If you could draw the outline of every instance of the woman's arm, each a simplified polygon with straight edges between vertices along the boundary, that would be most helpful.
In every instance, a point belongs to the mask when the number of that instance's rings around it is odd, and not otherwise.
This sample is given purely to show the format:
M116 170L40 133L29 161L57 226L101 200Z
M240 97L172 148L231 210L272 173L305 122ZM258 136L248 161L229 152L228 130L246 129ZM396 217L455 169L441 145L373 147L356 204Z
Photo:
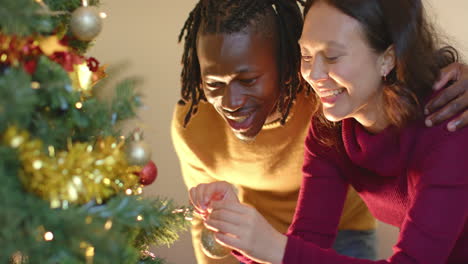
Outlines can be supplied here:
M312 263L343 264L437 264L446 263L457 241L468 220L468 179L467 175L468 167L466 160L466 149L468 149L468 134L463 131L458 131L450 135L445 134L443 138L435 141L433 146L425 151L423 156L416 158L419 160L409 174L415 181L411 183L410 188L415 194L410 207L401 226L398 242L394 247L394 253L389 259L376 261L362 260L339 255L332 251L309 242L305 232L292 226L291 233L299 235L289 236L283 263L300 264ZM464 255L464 259L457 259L458 263L463 263L467 261L468 255Z

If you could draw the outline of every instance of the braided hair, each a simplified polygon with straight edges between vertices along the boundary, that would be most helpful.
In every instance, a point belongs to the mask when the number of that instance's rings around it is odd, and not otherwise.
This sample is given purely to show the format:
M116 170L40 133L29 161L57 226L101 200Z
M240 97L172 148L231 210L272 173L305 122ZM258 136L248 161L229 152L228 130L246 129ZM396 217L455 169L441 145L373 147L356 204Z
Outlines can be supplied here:
M196 48L197 34L201 33L206 34L228 34L240 32L250 25L255 25L259 32L270 32L277 35L278 45L278 69L280 74L279 78L281 90L276 109L282 114L281 123L284 124L298 93L305 89L310 93L310 87L302 78L300 74L301 57L298 42L302 31L303 19L298 3L303 5L305 1L299 0L200 0L191 12L182 29L178 39L180 43L184 39L184 50L181 62L183 66L181 74L181 99L178 104L184 105L190 102L190 107L184 119L184 127L188 124L192 115L196 113L199 101L206 101L202 85L202 80ZM274 16L275 25L264 21L270 21L267 16Z

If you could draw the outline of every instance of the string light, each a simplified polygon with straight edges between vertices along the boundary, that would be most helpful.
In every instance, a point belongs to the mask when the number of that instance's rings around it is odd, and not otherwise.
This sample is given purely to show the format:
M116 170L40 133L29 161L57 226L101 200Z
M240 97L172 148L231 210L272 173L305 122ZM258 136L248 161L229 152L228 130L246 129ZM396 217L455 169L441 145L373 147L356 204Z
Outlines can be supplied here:
M52 241L54 237L54 236L52 232L49 231L45 233L44 236L44 240L48 241Z
M93 263L93 259L95 254L94 249L94 247L90 246L88 247L87 247L85 252L86 260L86 264L91 264Z
M137 194L142 194L143 192L143 188L139 187L137 189Z
M104 227L106 230L110 230L112 228L112 224L113 224L111 220L107 220L104 226Z
M40 88L40 83L38 82L32 82L31 84L31 88L36 90Z

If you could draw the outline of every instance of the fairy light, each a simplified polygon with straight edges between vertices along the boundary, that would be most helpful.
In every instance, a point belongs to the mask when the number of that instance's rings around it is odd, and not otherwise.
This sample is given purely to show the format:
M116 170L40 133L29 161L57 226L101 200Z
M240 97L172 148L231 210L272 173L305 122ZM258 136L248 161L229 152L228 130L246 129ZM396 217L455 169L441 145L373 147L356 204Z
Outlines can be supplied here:
M41 83L37 82L33 81L35 82L31 82L31 88L36 90L40 88L40 84Z
M137 216L137 221L142 221L143 219L144 218L140 215Z
M88 1L86 0L82 0L82 5L83 7L87 7L88 5Z
M101 18L102 19L103 19L107 18L107 14L104 12L100 12L99 15Z
M110 230L112 228L112 224L113 224L111 220L107 220L104 226L104 227L106 230Z
M7 54L2 54L0 57L0 61L3 62L5 62L7 60L8 56Z
M35 170L40 170L43 166L43 162L40 160L37 160L33 161L32 165Z
M56 156L55 155L55 150L54 146L50 145L48 147L49 156L52 157Z
M143 188L139 187L137 189L137 194L142 194L143 192Z
M94 247L90 246L86 248L85 253L86 260L86 264L91 264L93 263L93 259L95 254L94 250L95 251Z
M130 189L128 189L124 192L128 195L131 195L132 194L132 190Z
M81 109L83 106L82 102L77 102L75 105L75 106L77 109Z
M54 237L54 236L52 232L49 231L45 233L44 236L44 240L48 241L52 241Z

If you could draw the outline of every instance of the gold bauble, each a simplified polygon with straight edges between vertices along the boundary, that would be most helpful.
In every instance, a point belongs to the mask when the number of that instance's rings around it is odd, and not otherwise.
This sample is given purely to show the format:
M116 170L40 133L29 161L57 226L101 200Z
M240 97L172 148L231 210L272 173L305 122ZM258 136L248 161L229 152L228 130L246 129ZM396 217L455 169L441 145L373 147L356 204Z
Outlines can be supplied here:
M131 139L126 146L125 151L127 158L128 163L132 165L145 166L151 159L151 149L149 145L143 140L143 135L141 131L137 130L132 135Z
M72 13L70 23L70 29L74 36L80 40L85 41L90 41L94 39L100 32L102 28L102 20L96 8L89 6L84 7L79 7Z
M231 249L225 247L219 244L215 239L214 232L204 227L201 234L201 246L202 250L205 254L207 256L214 259L220 259L225 257L229 255L231 251Z

